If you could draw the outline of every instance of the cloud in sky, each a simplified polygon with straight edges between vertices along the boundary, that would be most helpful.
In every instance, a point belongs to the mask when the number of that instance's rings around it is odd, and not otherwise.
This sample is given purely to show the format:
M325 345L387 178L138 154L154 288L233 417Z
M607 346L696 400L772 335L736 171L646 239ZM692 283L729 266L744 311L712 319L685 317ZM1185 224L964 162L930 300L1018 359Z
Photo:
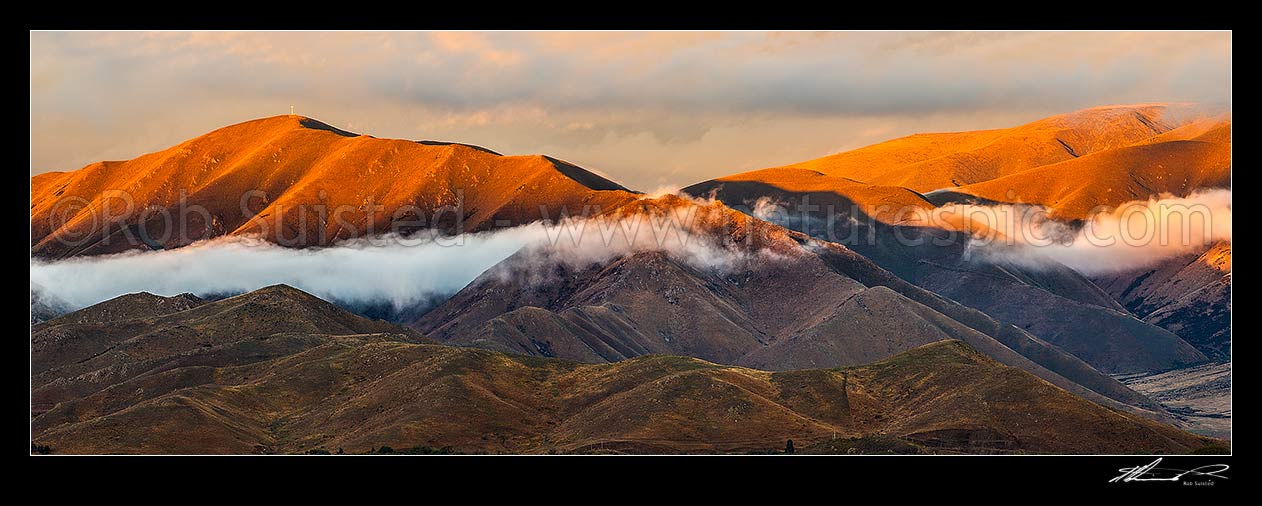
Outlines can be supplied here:
M635 188L682 185L727 173L789 163L920 131L1001 127L1083 107L1113 103L1163 101L1230 102L1231 36L1226 32L941 32L771 33L749 32L331 32L32 32L31 37L31 85L32 173L74 169L96 160L128 158L168 146L226 124L287 112L289 107L340 127L382 137L445 139L475 143L510 154L548 153L604 172Z

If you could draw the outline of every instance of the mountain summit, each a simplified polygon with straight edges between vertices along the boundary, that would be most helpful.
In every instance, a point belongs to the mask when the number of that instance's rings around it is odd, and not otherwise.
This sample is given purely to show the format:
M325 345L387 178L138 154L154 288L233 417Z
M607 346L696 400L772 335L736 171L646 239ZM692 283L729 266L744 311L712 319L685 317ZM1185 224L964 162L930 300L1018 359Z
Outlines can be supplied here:
M287 246L317 246L374 233L409 233L422 228L437 228L448 234L520 225L563 213L582 214L584 208L611 208L638 197L626 188L575 165L546 156L503 156L484 148L456 143L383 139L347 132L307 117L288 115L259 119L222 128L167 149L128 160L96 162L73 172L49 172L32 177L31 214L32 254L54 258L148 248L166 249L217 236L253 234ZM177 230L169 231L162 210L175 220ZM128 240L125 235L144 235L140 241ZM122 217L107 226L105 217Z

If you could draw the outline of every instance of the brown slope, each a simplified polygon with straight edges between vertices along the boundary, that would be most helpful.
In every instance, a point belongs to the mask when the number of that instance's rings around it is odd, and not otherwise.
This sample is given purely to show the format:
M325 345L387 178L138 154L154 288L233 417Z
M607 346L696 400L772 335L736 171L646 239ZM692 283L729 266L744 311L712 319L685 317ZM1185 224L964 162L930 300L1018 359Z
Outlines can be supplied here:
M1202 252L1169 259L1153 267L1096 277L1095 282L1145 321L1174 332L1213 360L1231 360L1231 243L1219 242Z
M64 323L85 324L102 324L134 319L153 318L186 310L202 305L205 301L190 293L167 297L155 295L147 292L142 292L119 296L83 309L66 314L47 322L47 326L59 325Z
M921 347L874 365L841 370L814 370L774 373L716 365L689 358L654 356L598 365L506 355L487 351L385 341L366 337L343 337L286 356L242 366L178 369L120 384L117 389L58 407L89 416L45 426L37 417L34 440L58 453L243 453L302 452L314 449L360 453L386 445L397 449L449 447L456 452L565 452L620 451L665 453L690 452L765 451L782 447L786 438L806 445L833 437L888 436L919 452L1122 453L1184 453L1219 442L1089 403L1021 371L1003 366L955 340ZM127 401L125 393L143 390L155 396Z
M1089 217L1098 206L1117 206L1126 202L1149 199L1163 193L1185 196L1198 189L1230 187L1231 181L1231 144L1188 140L1176 140L1109 150L979 183L961 187L956 191L999 202L1038 204L1052 209L1055 217L1066 219L1081 219Z
M73 172L41 174L32 178L31 220L33 253L44 258L104 253L133 248L179 247L197 239L226 235L259 234L274 242L294 246L323 245L364 234L389 232L394 221L408 224L403 232L430 226L454 233L523 224L543 218L555 218L562 210L581 215L585 207L608 209L636 198L625 188L573 165L544 156L501 156L485 149L458 144L383 139L348 133L302 116L276 116L225 127L176 146L127 161L98 162ZM168 234L159 213L140 214L148 205L168 210L176 223L184 223L188 232ZM124 215L129 201L133 210L127 219L106 229L102 215ZM181 194L189 206L202 206L210 218L192 211L180 219ZM147 238L131 242L143 217L146 221Z
M1131 145L1169 130L1178 125L1167 124L1163 119L1169 106L1160 104L1142 104L1098 107L1055 116L1007 129L915 135L790 166L879 185L899 186L922 192L980 182L1105 150Z
M162 298L146 294L128 295L77 311L34 327L31 336L32 360L32 403L38 412L49 408L62 400L84 396L117 382L158 371L179 360L198 360L211 356L224 355L228 361L250 361L269 356L270 352L237 348L242 341L289 333L346 335L355 334L396 333L418 341L424 338L409 329L357 316L306 293L282 284L211 303L190 304L185 296ZM242 352L236 355L220 353L224 349ZM119 315L119 307L127 307L130 313ZM129 301L139 301L135 306L128 306Z

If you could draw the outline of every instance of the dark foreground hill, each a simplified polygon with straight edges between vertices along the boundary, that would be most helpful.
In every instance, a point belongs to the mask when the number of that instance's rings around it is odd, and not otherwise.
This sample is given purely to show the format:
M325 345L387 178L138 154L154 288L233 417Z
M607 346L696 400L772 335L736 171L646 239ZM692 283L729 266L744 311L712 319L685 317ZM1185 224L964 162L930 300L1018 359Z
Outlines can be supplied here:
M192 348L147 348L153 361L142 367L114 352L99 355L133 374L85 374L97 388L71 394L67 389L43 391L49 407L32 421L35 444L51 446L53 453L281 453L319 451L361 453L386 447L410 451L503 452L763 452L781 448L789 438L804 446L840 439L896 441L897 452L1184 453L1220 442L1089 402L1020 370L1000 364L959 341L949 340L918 347L872 365L775 373L713 364L698 359L653 355L607 364L588 364L413 342L414 336L374 327L283 285L157 317L162 323L185 322L211 342ZM34 351L44 385L66 382L68 356L41 345ZM266 301L288 306L281 320L253 324L249 318L264 318ZM150 322L152 329L169 332L172 327ZM44 341L59 324L41 329ZM241 332L219 331L243 323ZM242 314L233 309L259 308Z
M398 333L400 339L419 342L425 339L410 329L354 315L316 297L281 284L208 304L188 294L171 297L161 297L146 293L128 294L33 326L31 339L32 411L37 415L63 401L87 396L130 379L192 364L218 365L243 363L292 352L316 335L336 335ZM269 340L269 336L291 336Z

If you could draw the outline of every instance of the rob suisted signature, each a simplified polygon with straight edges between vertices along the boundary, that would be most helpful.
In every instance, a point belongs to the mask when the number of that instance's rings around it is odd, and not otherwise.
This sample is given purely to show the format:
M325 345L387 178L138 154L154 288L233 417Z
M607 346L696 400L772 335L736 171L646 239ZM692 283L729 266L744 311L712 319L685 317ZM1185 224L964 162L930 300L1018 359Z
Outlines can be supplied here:
M1175 482L1180 481L1185 477L1195 478L1202 477L1227 479L1227 477L1220 474L1230 468L1225 464L1210 464L1187 470L1157 467L1163 458L1159 458L1148 465L1118 469L1122 474L1110 480L1109 483L1126 482L1144 482L1148 481L1159 482Z

